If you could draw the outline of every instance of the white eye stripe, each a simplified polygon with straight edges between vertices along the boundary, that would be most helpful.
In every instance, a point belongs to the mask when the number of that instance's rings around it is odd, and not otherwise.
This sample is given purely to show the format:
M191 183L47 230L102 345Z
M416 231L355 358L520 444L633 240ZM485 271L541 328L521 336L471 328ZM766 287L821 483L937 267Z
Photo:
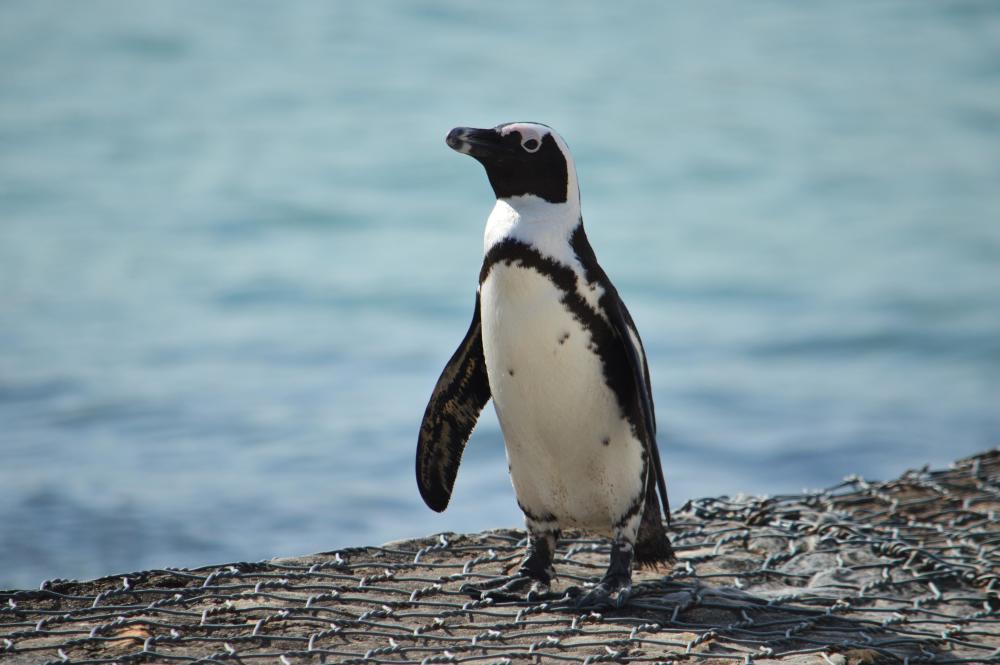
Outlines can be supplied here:
M548 128L531 123L512 123L501 128L501 135L505 136L513 132L517 132L521 138L521 146L526 152L535 153L540 149L544 136L549 133Z

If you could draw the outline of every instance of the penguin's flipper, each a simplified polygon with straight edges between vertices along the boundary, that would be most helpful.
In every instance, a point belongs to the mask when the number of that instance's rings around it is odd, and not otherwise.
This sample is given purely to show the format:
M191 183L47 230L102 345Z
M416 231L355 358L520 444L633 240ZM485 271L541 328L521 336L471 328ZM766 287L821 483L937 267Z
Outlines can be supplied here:
M474 314L467 334L443 370L427 405L420 428L416 457L416 474L419 491L426 504L437 512L443 511L448 505L463 452L481 412L491 395L482 343L479 294L477 290Z
M656 424L647 362L638 331L631 316L612 285L606 309L611 324L624 346L630 367L636 392L640 418L645 430L644 442L647 452L653 464L653 471L666 521L670 525L670 511L665 481L656 436Z

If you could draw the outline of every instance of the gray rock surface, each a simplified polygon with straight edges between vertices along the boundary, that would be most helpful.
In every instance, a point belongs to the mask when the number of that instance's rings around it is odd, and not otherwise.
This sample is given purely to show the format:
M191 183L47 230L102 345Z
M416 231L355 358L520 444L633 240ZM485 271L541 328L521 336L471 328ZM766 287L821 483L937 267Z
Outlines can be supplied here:
M556 565L560 576L549 598L503 602L471 598L462 586L511 570L518 564L524 532L505 530L463 535L451 534L294 558L202 568L141 571L87 582L50 580L40 590L0 592L0 661L14 663L67 662L401 663L623 662L764 663L1000 662L1000 525L1000 451L995 450L954 463L949 470L914 470L893 481L874 484L855 477L825 492L764 498L712 498L689 502L674 514L671 532L680 560L672 570L638 570L633 594L622 607L578 608L564 592L593 582L604 569L608 544L576 532L560 542Z

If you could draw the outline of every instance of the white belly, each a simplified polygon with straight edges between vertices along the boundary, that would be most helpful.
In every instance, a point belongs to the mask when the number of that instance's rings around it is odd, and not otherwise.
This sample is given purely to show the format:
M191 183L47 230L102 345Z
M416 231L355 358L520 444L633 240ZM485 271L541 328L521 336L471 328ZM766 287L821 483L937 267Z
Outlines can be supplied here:
M614 394L605 384L600 359L590 350L590 336L560 301L562 291L533 269L496 264L481 287L481 315L484 353L494 405L503 432L512 481L519 503L535 516L551 515L563 526L575 526L607 533L642 490L642 445L622 416Z

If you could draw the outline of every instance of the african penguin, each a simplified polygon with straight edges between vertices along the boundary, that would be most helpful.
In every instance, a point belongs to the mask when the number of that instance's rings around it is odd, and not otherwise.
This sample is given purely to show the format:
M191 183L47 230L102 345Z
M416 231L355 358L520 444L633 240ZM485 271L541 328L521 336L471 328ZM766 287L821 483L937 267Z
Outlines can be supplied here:
M511 479L530 536L526 555L516 574L471 589L487 594L546 589L554 575L553 553L561 528L574 527L612 537L609 569L581 603L605 602L615 591L622 603L630 591L632 559L647 566L674 561L674 554L660 517L670 512L655 434L655 420L648 367L636 326L618 293L599 264L584 232L575 167L566 143L553 129L537 123L509 123L490 129L455 128L446 136L448 146L481 162L497 199L486 223L483 261L472 320L467 334L443 370L428 403L420 429L415 469L420 493L429 507L442 512L448 504L463 450L486 402L492 397L504 438Z

